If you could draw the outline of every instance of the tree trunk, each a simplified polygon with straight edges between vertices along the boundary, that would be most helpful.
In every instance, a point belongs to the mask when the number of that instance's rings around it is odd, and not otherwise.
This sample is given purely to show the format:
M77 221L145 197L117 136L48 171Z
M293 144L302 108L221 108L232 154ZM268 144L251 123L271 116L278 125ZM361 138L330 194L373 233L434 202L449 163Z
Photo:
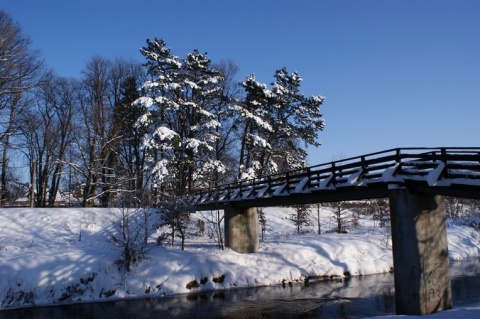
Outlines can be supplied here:
M61 176L61 170L62 166L61 164L57 164L51 179L51 185L49 193L48 206L50 207L54 207L57 194L59 189L59 185Z
M223 219L224 218L220 219L220 210L217 210L217 229L218 235L217 233L219 246L223 251L224 249L224 244L222 231L221 227L221 223Z
M301 223L300 214L297 208L297 222L296 220L297 224L297 234L300 234L300 225Z
M1 183L1 192L0 196L1 206L5 208L7 197L7 166L8 160L7 155L7 151L9 147L9 135L8 132L5 136L5 140L2 158L2 162Z
M185 235L183 229L181 232L180 230L181 238L181 250L184 251L185 249Z
M320 206L321 208L320 204L317 204L317 221L318 231L318 235L321 235L321 229L320 214Z

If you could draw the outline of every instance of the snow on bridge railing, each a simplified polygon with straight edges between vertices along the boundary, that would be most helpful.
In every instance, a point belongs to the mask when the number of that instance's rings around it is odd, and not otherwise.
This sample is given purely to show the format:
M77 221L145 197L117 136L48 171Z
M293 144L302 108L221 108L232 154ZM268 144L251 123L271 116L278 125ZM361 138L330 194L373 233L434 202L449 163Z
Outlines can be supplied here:
M406 180L426 182L430 187L440 186L449 187L455 182L459 185L466 185L480 187L480 147L461 148L457 147L443 147L439 148L397 148L335 161L254 179L246 180L218 186L217 188L202 190L194 193L194 201L197 206L235 201L278 197L322 191L341 191L347 189L378 186L389 187L393 185L404 185Z

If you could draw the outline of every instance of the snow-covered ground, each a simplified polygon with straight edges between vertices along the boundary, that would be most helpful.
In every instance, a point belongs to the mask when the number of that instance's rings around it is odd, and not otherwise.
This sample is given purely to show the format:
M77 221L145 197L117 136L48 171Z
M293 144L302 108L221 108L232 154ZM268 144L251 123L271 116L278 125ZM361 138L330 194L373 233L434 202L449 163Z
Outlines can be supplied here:
M199 222L203 217L214 218L210 213L198 213L193 216L185 251L180 250L178 244L174 247L160 246L155 243L160 231L150 234L147 257L135 264L128 273L118 264L122 251L110 240L117 229L115 223L121 215L121 209L87 209L81 208L59 209L21 208L0 210L0 309L71 302L175 295L197 290L224 289L278 284L305 280L309 276L328 276L363 275L387 272L393 268L389 228L379 228L370 217L362 216L359 225L346 234L333 233L335 225L330 208L323 207L321 213L322 236L316 235L316 211L310 216L313 226L305 227L303 234L297 235L295 227L289 217L295 211L290 208L266 208L267 227L260 251L255 254L239 254L229 249L221 250L217 248L211 224L207 221L204 236L199 235ZM448 222L449 255L451 259L463 259L480 256L480 235L478 230L463 221ZM467 318L471 310L465 309L462 318ZM154 224L156 216L152 215L149 226ZM198 287L188 288L196 280Z

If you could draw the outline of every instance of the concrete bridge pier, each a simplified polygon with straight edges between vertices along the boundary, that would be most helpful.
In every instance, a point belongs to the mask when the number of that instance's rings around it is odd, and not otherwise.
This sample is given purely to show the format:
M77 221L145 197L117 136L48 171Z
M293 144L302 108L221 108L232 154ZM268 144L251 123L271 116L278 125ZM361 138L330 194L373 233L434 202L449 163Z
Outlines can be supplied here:
M225 208L224 214L225 218L225 240L226 246L239 253L253 253L258 251L259 247L258 219L257 208L253 207L249 208L235 208L228 206L230 207Z
M395 284L396 311L397 315L425 315L452 308L450 277L446 229L446 217L445 208L442 197L438 195L416 194L410 194L408 190L404 188L389 190L391 222Z

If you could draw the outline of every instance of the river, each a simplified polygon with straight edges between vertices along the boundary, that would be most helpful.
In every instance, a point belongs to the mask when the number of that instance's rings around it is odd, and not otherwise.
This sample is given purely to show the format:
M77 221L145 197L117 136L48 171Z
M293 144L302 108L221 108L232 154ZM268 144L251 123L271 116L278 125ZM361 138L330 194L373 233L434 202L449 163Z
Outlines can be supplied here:
M274 286L195 293L186 295L171 297L74 304L59 306L38 307L0 311L0 319L28 319L32 318L47 319L87 319L91 318L114 319L173 318L229 318L233 319L302 318L362 318L370 316L391 315L395 313L395 306L393 274L380 274L376 275L324 280L307 283L297 283ZM472 260L451 262L452 294L454 306L463 306L480 302L480 259L470 259Z

